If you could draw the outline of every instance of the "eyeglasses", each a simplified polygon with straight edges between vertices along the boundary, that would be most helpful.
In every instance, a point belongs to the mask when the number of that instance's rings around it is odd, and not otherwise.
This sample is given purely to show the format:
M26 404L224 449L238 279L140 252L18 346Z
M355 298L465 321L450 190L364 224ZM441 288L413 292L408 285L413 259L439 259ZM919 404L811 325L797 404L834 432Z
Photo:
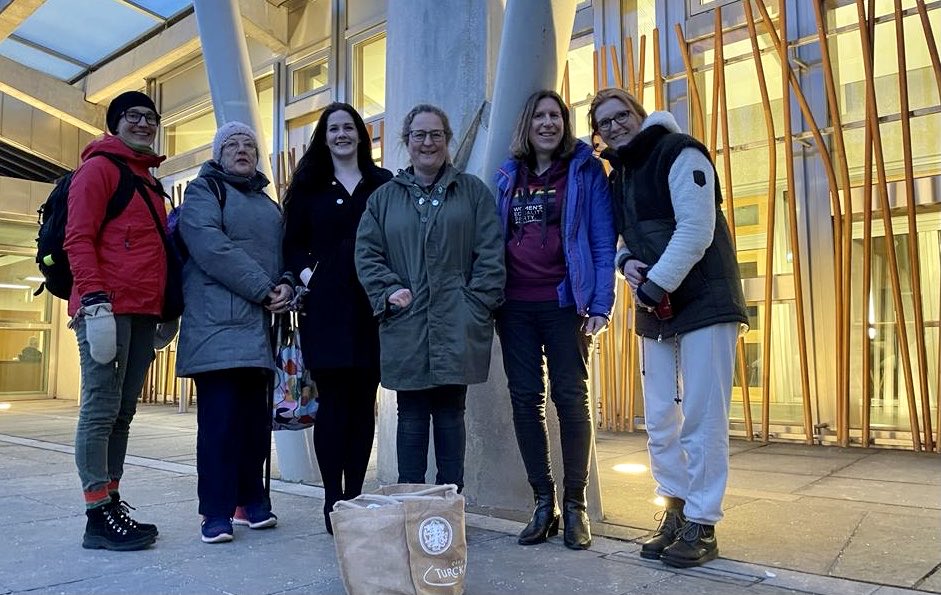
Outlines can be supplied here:
M630 110L625 110L615 114L610 118L605 118L597 121L597 125L598 129L605 132L609 131L613 122L615 122L623 127L627 124L633 114Z
M247 141L241 142L236 140L232 140L222 144L222 151L237 151L243 148L246 152L253 153L257 152L257 145L252 141Z
M144 113L136 111L126 111L123 115L124 118L129 124L136 125L140 123L143 118L148 125L154 126L158 125L160 120L160 116L154 113Z
M410 140L419 143L424 143L426 138L430 138L435 144L442 142L446 137L445 131L439 129L437 130L413 130L409 132L409 136Z

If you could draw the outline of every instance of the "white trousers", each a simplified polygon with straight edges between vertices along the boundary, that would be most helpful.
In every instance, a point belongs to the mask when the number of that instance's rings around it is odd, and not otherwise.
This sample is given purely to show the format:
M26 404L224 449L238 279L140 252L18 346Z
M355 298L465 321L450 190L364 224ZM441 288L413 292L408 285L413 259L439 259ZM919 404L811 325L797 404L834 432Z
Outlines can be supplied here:
M728 422L736 345L740 324L735 322L712 325L660 342L654 339L639 338L642 360L645 418L652 475L659 486L655 490L660 496L681 498L686 501L684 513L688 520L714 526L722 517L722 501L727 482L729 463Z

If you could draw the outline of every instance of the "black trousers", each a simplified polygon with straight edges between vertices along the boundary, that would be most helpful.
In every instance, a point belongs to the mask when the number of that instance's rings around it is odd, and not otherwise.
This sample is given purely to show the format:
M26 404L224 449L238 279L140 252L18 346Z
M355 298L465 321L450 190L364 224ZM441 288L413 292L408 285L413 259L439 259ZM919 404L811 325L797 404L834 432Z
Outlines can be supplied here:
M433 434L437 472L436 484L456 484L460 491L464 484L464 461L466 436L464 419L467 385L446 385L413 391L398 391L397 396L398 407L397 450L399 478L399 483L424 483L427 465L429 438L429 422L433 421Z
M314 370L312 374L317 386L319 404L314 432L314 444L325 492L325 511L332 511L333 504L339 500L352 499L361 493L374 439L375 423L375 407L379 376L379 370L351 369Z
M590 340L582 331L583 320L574 307L560 308L556 302L510 302L506 303L497 313L496 321L512 405L514 426L520 451L530 484L537 488L553 486L546 420L546 392L544 358L548 372L552 399L559 419L565 488L577 490L587 487L589 464L593 433L591 419L588 386L588 352Z
M263 476L264 461L270 449L268 397L270 371L258 368L236 368L202 373L194 376L198 396L197 417L197 458L199 513L209 517L232 517L237 505L270 505L264 489Z

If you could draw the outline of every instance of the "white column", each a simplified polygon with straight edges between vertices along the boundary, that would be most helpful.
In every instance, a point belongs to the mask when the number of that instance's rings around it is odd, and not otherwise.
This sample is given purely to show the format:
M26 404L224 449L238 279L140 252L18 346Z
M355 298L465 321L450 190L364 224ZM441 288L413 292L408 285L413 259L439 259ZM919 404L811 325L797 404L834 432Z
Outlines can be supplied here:
M271 165L265 155L267 143L264 135L240 12L236 0L194 0L195 13L217 126L232 121L239 121L249 125L255 130L259 140L259 169L271 182L267 189L269 195L274 196L274 180Z

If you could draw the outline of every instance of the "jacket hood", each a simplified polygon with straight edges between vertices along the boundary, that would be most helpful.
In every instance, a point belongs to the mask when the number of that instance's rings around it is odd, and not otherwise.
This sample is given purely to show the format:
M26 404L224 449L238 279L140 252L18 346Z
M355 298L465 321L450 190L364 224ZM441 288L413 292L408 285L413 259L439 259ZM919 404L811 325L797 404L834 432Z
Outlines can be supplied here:
M407 187L416 186L422 186L415 175L413 169L410 165L407 169L400 169L392 180L394 182ZM461 172L451 164L448 163L444 165L445 170L437 182L435 182L435 186L439 186L446 188L453 182Z
M83 162L87 160L95 153L105 153L117 156L131 163L139 165L144 169L158 167L167 157L153 153L140 152L133 149L117 136L113 135L106 135L90 142L82 151L81 158Z
M261 191L270 183L265 175L257 170L251 177L247 177L226 173L219 163L213 160L204 163L201 167L198 175L201 177L212 177L225 182L236 188L251 191Z

